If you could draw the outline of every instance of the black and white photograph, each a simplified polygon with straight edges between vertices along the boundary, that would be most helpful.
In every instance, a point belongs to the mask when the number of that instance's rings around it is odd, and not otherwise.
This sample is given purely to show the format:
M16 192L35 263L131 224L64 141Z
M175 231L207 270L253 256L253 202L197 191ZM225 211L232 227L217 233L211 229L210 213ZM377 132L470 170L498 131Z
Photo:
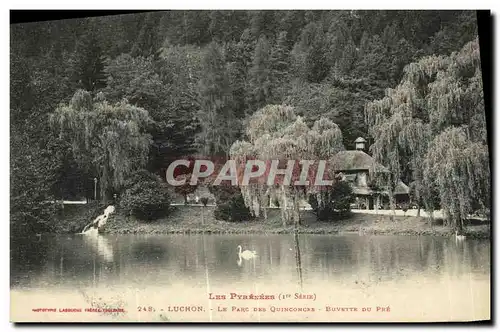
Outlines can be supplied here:
M10 321L16 323L39 322L246 323L491 322L492 215L491 104L491 15L489 11L461 10L194 10L100 11L47 11L28 20L23 11L10 11L10 214Z

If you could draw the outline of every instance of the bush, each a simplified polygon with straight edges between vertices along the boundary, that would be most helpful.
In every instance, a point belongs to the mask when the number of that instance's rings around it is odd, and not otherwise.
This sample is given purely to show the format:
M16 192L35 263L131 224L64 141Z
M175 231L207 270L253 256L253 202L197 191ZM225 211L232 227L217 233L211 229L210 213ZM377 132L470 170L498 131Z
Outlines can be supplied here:
M245 205L243 197L238 187L220 185L222 186L210 186L209 188L210 192L215 196L216 203L217 205L214 211L214 215L215 219L229 221L243 221L253 219L249 209Z
M319 203L316 196L314 195L309 196L309 203L317 217L318 220L327 220L342 219L348 217L350 214L350 206L356 200L350 184L345 181L339 181L334 183L331 189L319 194L322 196L321 203Z
M125 190L121 196L119 206L124 212L143 220L154 220L168 215L171 210L170 205L170 198L167 191L166 184L164 184L160 178L149 172L141 171L137 173L127 182Z
M17 209L12 211L10 215L10 235L16 237L24 237L33 234L50 232L54 231L54 224L53 220L57 210L55 205L50 203L44 204L40 202L30 202L22 209Z

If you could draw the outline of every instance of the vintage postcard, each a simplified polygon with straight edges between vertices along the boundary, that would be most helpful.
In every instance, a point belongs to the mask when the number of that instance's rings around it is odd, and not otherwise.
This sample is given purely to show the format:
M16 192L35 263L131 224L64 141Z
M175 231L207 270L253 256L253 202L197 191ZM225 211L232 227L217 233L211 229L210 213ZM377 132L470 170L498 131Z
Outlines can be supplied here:
M475 11L252 10L171 11L167 10L86 17L76 17L10 24L10 321L15 322L447 322L486 321L491 320L491 244L490 240L491 176L487 126L489 107L483 94L484 44L489 41L478 34L481 16Z

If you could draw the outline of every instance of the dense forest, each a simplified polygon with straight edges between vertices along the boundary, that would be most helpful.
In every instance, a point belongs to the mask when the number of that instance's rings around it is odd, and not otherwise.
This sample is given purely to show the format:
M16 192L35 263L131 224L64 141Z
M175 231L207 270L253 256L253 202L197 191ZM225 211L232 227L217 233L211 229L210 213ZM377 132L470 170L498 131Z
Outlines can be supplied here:
M43 201L62 198L93 197L94 177L99 178L99 197L103 198L119 191L131 193L134 186L127 187L129 175L139 167L162 176L169 161L185 155L195 154L228 156L234 142L245 139L253 114L269 105L288 105L311 128L317 123L328 120L340 127L342 144L349 149L358 136L365 137L374 148L374 156L415 187L418 201L426 197L438 197L446 206L459 205L451 209L459 219L473 208L469 201L448 202L452 196L477 197L452 184L455 177L434 167L444 153L426 157L427 147L418 148L416 142L424 138L428 145L437 144L441 147L452 141L467 147L468 138L479 145L474 161L482 165L487 154L481 153L485 140L480 131L484 129L484 104L482 118L469 114L467 118L453 115L440 117L446 110L436 96L450 95L449 100L463 100L437 83L462 84L467 77L467 87L476 84L475 95L465 88L469 103L482 99L482 86L476 53L478 44L469 47L474 54L469 56L464 47L477 39L476 13L472 11L163 11L11 25L11 97L10 101L11 141L11 225L35 232L50 229L51 210ZM403 125L404 111L386 105L405 104L397 94L410 84L419 87L415 103L436 103L438 112L427 111L419 104L407 118L415 119L413 125ZM489 171L482 177L472 174L464 183L481 197L489 197ZM461 125L472 120L477 126L477 138L448 129L446 124ZM458 73L445 69L448 59L467 64L469 73ZM436 183L451 189L441 195L424 195L424 190L439 190ZM424 135L418 126L423 123L434 128ZM462 171L458 156L449 156ZM427 170L419 171L415 165L422 165L425 159ZM434 184L423 184L430 177L438 179ZM429 92L428 83L435 80L434 90ZM422 205L440 205L426 200ZM438 135L442 143L433 142ZM406 141L398 136L412 137Z

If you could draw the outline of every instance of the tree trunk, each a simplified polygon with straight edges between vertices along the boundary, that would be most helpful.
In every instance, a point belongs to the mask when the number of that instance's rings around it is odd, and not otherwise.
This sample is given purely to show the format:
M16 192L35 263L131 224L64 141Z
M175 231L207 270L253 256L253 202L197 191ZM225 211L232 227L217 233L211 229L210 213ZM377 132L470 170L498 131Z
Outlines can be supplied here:
M458 235L462 235L463 233L463 220L461 217L458 221L457 219L456 226L456 230L458 234Z
M392 189L390 189L389 192L389 200L390 208L392 212L391 217L391 222L395 222L395 204Z
M283 205L281 208L282 211L283 227L286 227L288 219L288 215L287 211L288 207L286 193L282 185L282 197Z
M429 212L429 222L431 226L433 225L434 221L434 211L432 210L430 211Z
M286 221L285 210L286 204L284 198L283 196L280 205L280 209L281 215L283 226L284 228L286 225Z
M106 157L101 176L100 177L100 181L98 182L99 188L99 193L101 197L100 196L102 204L107 204L108 200L106 193L106 188L108 185L108 176L109 174L107 164L107 157Z
M443 213L444 225L446 226L450 226L450 215L447 210L443 209Z
M421 208L419 204L417 207L418 208L417 211L417 217L420 217L421 212Z
M187 194L182 195L184 196L184 205L187 205L188 204L187 195Z
M269 206L269 201L270 199L268 195L260 195L260 199L261 203L260 205L262 209L262 213L264 216L264 220L267 221L267 209Z

